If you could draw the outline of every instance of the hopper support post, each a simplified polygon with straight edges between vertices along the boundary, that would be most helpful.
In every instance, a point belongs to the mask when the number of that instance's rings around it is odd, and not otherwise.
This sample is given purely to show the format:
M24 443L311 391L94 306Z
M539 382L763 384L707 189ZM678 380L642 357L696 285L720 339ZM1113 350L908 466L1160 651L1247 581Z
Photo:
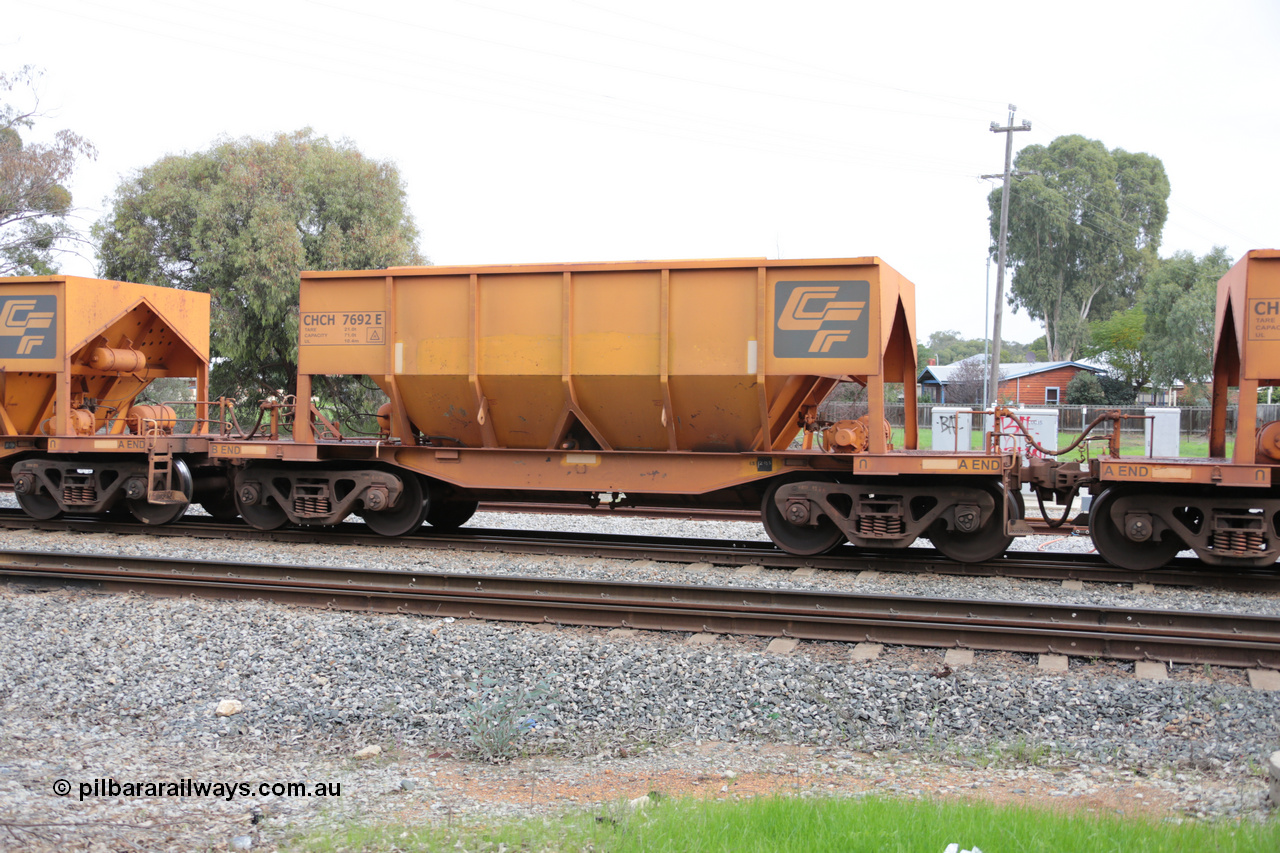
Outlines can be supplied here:
M868 376L867 386L869 418L869 452L876 454L885 454L888 449L883 430L878 426L885 421L884 384L884 377L879 372Z
M913 338L906 336L902 340L904 360L901 379L903 388L904 412L904 448L913 450L918 448L918 425L917 397L915 379L918 374L917 352Z
M771 422L762 348L766 337L766 323L770 319L767 312L767 280L765 267L758 267L757 271L756 324L755 355L755 375L761 424L760 437L757 447L761 452L768 452L773 449L773 432ZM811 435L807 430L805 434L806 450L811 440Z
M313 442L314 438L311 422L310 408L312 392L311 375L299 373L297 377L293 431L293 441L300 444Z
M1224 354L1220 353L1214 365L1211 395L1211 411L1208 456L1216 458L1226 457L1226 423L1228 392L1228 369L1224 362Z
M62 371L56 378L55 435L72 435L70 416L71 408L71 361L70 352L64 352L62 360Z
M1257 420L1257 395L1259 383L1257 379L1246 379L1241 377L1239 384L1239 391L1235 445L1233 455L1233 461L1238 464L1251 464L1255 463Z
M207 361L200 361L197 366L196 373L196 400L195 413L196 421L193 429L196 433L206 435L210 432L208 404L209 398L209 370Z

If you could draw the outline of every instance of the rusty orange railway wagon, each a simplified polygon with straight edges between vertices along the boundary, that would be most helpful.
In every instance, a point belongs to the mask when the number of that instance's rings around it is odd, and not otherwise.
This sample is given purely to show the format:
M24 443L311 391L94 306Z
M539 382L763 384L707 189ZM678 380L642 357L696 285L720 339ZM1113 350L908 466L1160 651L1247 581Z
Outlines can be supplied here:
M209 347L209 296L188 291L71 276L0 278L0 427L3 431L0 476L7 474L22 509L35 518L50 518L61 513L101 514L119 506L146 523L164 523L181 515L198 493L212 505L221 498L224 510L233 511L220 467L208 465L206 407L197 404L195 422L182 434L175 434L176 414L171 406L138 403L139 397L156 378L187 378L195 400L207 398Z
M356 512L378 532L396 536L427 523L443 529L465 523L481 500L763 509L764 524L776 544L794 553L815 554L844 542L898 548L924 535L957 560L981 560L1003 552L1019 524L1016 455L916 451L915 394L907 393L905 448L893 448L884 411L886 382L915 387L914 285L882 260L870 258L772 261L757 259L515 266L435 267L302 274L297 407L292 442L210 440L210 456L228 462L238 512L252 525L333 524ZM379 441L338 440L306 413L314 376L367 375L387 394ZM859 420L819 423L818 405L841 380L862 383L868 390L868 414Z
M1255 250L1247 253L1218 283L1213 364L1212 412L1207 459L1094 459L1084 476L1095 496L1090 517L1091 534L1100 554L1114 565L1137 570L1155 568L1168 562L1180 549L1191 549L1209 565L1273 565L1280 554L1280 420L1257 425L1257 394L1259 387L1280 385L1280 250ZM1234 448L1228 457L1227 413L1229 392L1238 388L1238 417Z

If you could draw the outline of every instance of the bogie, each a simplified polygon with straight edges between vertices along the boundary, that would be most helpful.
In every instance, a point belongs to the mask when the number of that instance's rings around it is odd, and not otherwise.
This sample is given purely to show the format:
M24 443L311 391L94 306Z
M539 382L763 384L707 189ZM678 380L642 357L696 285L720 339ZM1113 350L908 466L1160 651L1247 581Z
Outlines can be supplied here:
M1012 541L998 496L1005 493L998 482L898 482L857 480L846 483L831 475L789 475L775 480L766 491L762 503L762 520L771 539L782 549L802 556L823 553L846 541L862 547L905 548L921 536L929 537L943 554L960 562L978 562L1000 556ZM1006 499L1008 517L1014 522L1022 516L1016 499Z
M14 491L20 507L33 518L45 520L64 514L96 516L119 516L126 513L145 524L156 525L169 523L184 514L193 494L193 478L186 460L174 457L168 461L169 473L152 469L145 458L120 455L107 457L60 458L44 457L27 459L13 465Z

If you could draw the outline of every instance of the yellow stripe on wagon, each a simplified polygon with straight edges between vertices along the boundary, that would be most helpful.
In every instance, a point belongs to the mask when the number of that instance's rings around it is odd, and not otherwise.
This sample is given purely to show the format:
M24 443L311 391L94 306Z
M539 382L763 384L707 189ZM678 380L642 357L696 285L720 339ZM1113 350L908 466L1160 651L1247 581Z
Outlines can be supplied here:
M269 455L269 447L260 445L238 444L222 444L210 443L209 448L209 456L240 456L265 457Z

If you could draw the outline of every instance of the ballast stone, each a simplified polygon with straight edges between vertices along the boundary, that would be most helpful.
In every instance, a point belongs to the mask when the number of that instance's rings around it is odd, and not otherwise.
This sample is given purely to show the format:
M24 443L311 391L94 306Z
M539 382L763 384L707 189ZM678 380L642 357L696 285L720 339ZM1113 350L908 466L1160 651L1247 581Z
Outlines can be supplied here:
M1142 680L1147 680L1160 682L1168 679L1168 674L1164 663L1160 661L1139 661L1135 663L1135 677Z
M1254 690L1269 691L1280 691L1280 671L1259 669L1249 669L1248 674L1250 685Z
M789 654L795 650L799 644L799 640L795 638L784 638L772 639L765 650L769 653L783 655Z
M1047 672L1063 673L1068 671L1069 661L1068 656L1064 655L1048 654L1040 654L1038 660L1038 668Z

